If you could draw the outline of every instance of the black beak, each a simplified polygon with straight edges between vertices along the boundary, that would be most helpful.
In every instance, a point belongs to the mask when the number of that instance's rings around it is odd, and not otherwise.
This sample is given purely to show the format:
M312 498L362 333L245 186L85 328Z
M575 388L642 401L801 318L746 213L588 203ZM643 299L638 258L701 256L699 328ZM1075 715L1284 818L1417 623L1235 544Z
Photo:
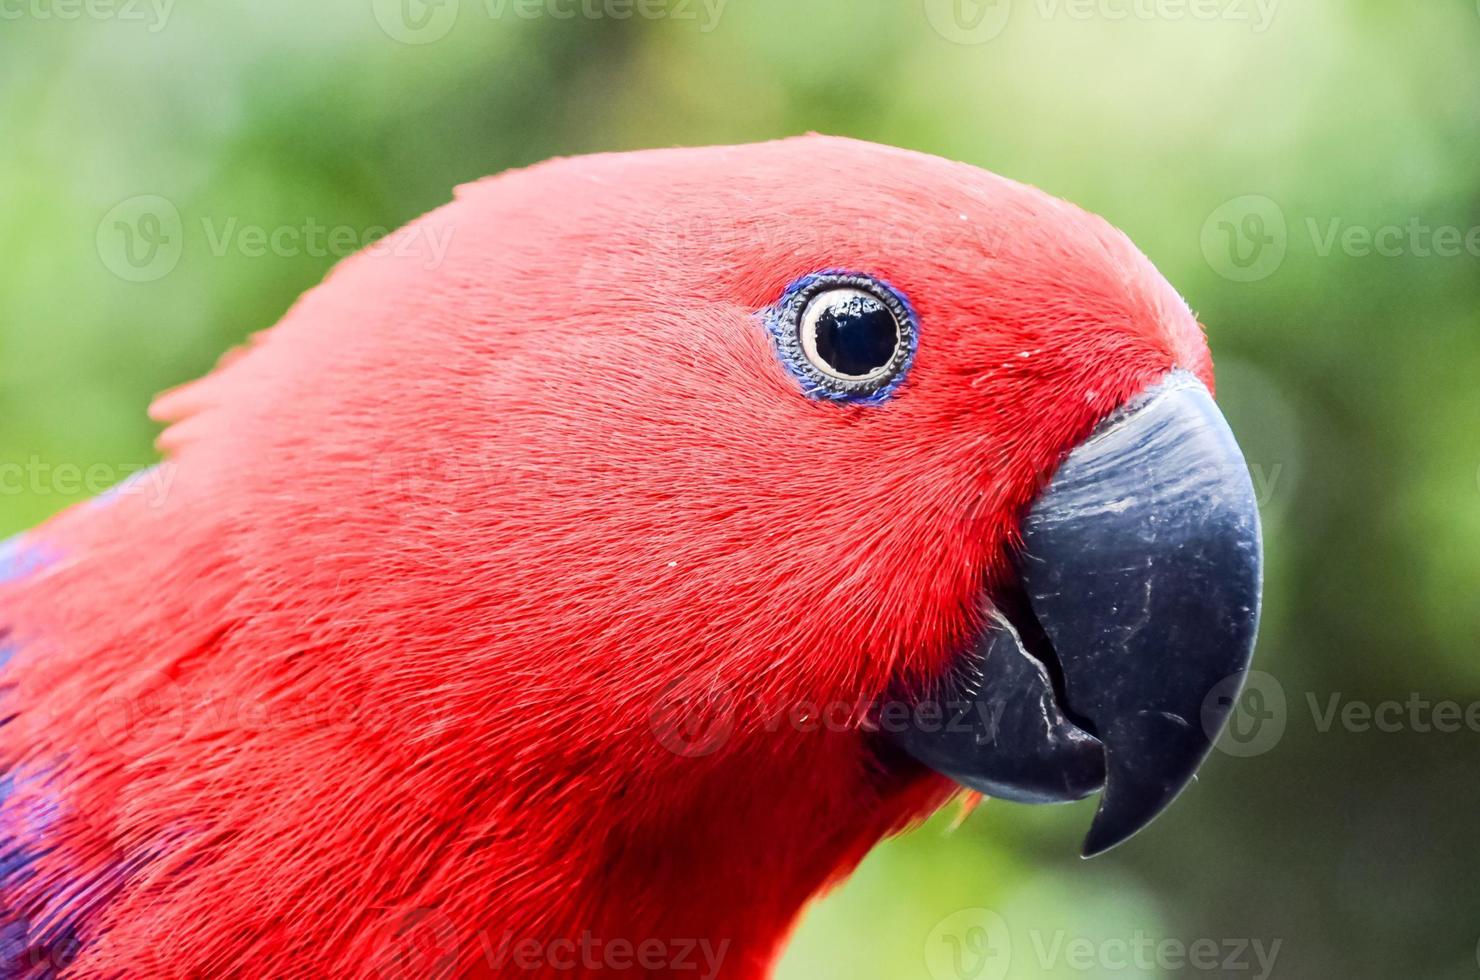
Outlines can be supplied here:
M1001 798L1036 803L1074 801L1103 788L1100 806L1082 849L1086 857L1109 850L1152 822L1192 779L1227 719L1233 700L1208 697L1216 686L1247 671L1257 630L1261 583L1261 541L1255 495L1242 454L1206 389L1190 374L1175 373L1131 403L1068 455L1023 522L1018 587L992 597L984 633L930 701L922 702L893 736L917 759L973 789Z

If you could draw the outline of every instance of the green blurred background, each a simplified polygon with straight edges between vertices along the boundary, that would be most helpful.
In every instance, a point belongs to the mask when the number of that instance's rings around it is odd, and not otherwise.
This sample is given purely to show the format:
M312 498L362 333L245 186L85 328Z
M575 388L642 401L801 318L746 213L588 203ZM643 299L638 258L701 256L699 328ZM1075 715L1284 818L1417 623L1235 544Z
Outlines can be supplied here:
M346 250L448 199L454 184L550 156L649 146L759 140L814 129L929 150L1025 180L1107 216L1141 245L1208 324L1220 371L1220 397L1250 457L1266 520L1269 588L1256 676L1228 738L1183 800L1143 836L1092 863L1075 857L1094 804L1041 810L991 802L954 830L950 814L876 851L854 878L807 913L780 967L781 980L1226 975L1272 976L1475 977L1480 926L1480 710L1456 717L1480 696L1480 232L1480 11L1473 0L997 0L796 3L792 0L579 0L389 0L259 0L236 8L155 0L0 0L0 535L24 528L153 458L150 395L203 373L223 350L271 323ZM260 245L248 227L299 232Z

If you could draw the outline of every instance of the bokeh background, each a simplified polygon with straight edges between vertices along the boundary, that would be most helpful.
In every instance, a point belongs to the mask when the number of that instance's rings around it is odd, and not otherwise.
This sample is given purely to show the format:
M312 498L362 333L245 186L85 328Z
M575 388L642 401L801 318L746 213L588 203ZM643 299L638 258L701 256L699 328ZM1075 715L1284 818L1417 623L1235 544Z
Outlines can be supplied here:
M271 323L341 255L447 199L454 184L553 155L676 144L752 141L816 129L893 143L972 162L1070 198L1125 229L1184 293L1210 329L1224 406L1247 451L1266 518L1269 587L1256 676L1202 778L1151 831L1092 863L1075 856L1093 804L1041 810L991 802L956 828L951 813L876 851L853 879L808 911L782 961L781 980L960 980L1032 976L1466 977L1480 974L1480 650L1480 11L1473 0L1397 4L1366 0L811 0L330 0L176 5L170 0L0 0L0 535L25 528L152 460L151 394L204 373L223 350Z

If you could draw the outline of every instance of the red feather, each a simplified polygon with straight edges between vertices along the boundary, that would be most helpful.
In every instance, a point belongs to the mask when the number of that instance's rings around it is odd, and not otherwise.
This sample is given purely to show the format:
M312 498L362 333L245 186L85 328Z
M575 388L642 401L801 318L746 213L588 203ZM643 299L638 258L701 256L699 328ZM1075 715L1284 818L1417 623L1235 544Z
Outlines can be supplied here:
M939 673L972 630L980 589L1000 572L1020 512L1064 453L1121 402L1175 365L1210 375L1204 336L1184 303L1125 238L1101 220L1035 190L958 163L853 141L812 136L778 143L562 159L460 188L455 201L342 265L266 333L204 380L160 398L170 490L162 502L128 492L64 515L31 536L61 557L0 593L0 609L16 642L0 754L16 773L46 773L61 808L31 879L6 884L4 906L60 916L80 883L110 883L81 929L76 975L420 976L442 967L505 975L566 976L561 941L588 937L607 973L664 974L618 956L624 942L676 960L680 942L708 941L729 980L760 978L806 900L854 866L880 838L921 818L952 795L948 784L888 756L848 711ZM781 364L757 315L801 275L835 267L874 274L903 289L921 317L920 348L906 385L882 408L807 400ZM673 737L689 710L706 712L711 740L675 753ZM514 968L516 950L534 955L538 969Z

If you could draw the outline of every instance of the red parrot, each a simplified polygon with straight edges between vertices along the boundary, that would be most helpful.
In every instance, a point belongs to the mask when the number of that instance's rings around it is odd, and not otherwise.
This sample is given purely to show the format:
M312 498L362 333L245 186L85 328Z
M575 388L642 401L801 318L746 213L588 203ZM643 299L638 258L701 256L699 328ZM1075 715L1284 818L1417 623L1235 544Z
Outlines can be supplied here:
M1187 305L1128 240L1102 220L1026 186L956 162L851 140L812 136L759 145L652 151L557 160L462 187L452 202L349 260L210 376L158 399L164 456L148 494L128 483L11 541L1 553L0 973L20 977L673 976L761 979L806 901L849 872L877 841L922 819L964 785L997 798L1054 803L1104 792L1085 852L1104 850L1145 826L1192 777L1229 709L1209 692L1248 667L1259 603L1259 528L1245 465L1216 407L1205 335ZM450 243L443 260L428 262L429 241Z

